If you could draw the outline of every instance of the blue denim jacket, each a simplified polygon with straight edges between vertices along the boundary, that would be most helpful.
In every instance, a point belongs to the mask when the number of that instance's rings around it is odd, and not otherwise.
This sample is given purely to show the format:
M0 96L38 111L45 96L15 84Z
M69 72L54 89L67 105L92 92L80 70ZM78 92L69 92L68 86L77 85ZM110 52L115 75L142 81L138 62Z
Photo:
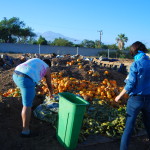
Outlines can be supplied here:
M139 59L131 64L130 71L128 77L128 79L126 81L125 89L129 95L150 95L150 60L148 56L146 55L143 56Z

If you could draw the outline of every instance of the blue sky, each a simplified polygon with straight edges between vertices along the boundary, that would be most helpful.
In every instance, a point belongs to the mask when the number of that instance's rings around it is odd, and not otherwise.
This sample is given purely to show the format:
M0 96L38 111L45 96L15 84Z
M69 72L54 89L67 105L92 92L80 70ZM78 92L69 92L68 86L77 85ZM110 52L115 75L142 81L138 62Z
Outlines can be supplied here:
M32 28L34 32L38 32L42 33L47 31L51 31L62 34L69 37L81 40L87 39L90 40L99 40L100 36L98 31L102 30L103 32L102 39L101 39L104 44L113 44L117 42L115 40L118 34L124 34L128 37L128 41L125 46L129 46L130 45L137 40L143 42L150 49L150 18L149 20L150 12L150 0L27 0L23 1L19 0L6 0L0 2L1 7L0 10L0 20L2 20L5 16L8 20L12 17L18 17L22 21L28 26Z

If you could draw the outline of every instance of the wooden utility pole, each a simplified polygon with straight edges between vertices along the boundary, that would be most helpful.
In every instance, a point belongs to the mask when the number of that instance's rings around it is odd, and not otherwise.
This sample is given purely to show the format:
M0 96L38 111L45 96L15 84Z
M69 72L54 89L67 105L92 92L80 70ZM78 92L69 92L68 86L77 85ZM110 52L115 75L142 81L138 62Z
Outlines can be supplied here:
M101 47L101 39L103 32L102 30L96 32L100 32L100 40L99 44Z

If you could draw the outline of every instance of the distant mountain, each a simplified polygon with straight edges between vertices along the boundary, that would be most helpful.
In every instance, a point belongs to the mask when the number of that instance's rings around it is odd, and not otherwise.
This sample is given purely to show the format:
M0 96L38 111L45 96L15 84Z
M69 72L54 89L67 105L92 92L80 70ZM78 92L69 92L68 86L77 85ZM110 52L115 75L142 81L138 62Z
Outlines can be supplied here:
M71 38L63 35L59 33L57 33L50 31L46 31L48 32L40 33L36 33L37 35L36 39L37 38L38 40L39 36L40 36L44 37L47 41L51 41L51 42L55 40L57 38L62 38L72 42L76 44L81 43L81 41L77 39Z

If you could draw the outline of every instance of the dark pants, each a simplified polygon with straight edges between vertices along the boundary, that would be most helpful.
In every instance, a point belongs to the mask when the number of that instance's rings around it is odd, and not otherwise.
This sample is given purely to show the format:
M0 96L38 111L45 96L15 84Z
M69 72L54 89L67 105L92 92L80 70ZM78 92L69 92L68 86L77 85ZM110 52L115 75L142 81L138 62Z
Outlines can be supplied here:
M141 110L142 114L143 112L143 119L146 130L148 134L150 140L150 95L146 95L148 96L131 96L128 101L127 106L127 115L125 129L123 134L121 140L120 150L127 150L128 148L130 138L132 134L135 123L137 116Z

